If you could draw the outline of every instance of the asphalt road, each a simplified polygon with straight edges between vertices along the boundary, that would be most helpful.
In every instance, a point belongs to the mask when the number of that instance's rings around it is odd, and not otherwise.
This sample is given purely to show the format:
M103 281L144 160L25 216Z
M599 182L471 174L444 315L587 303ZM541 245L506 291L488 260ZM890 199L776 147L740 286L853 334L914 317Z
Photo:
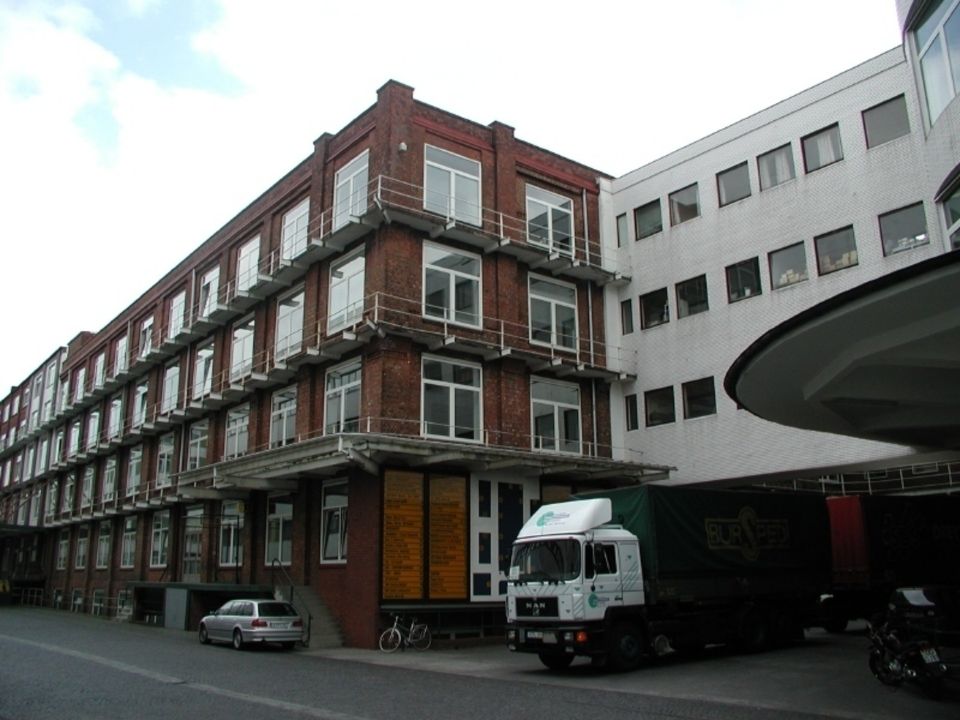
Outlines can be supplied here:
M932 702L911 687L893 691L880 685L866 670L866 640L853 633L840 637L815 634L801 646L749 656L710 652L696 661L662 661L632 673L607 675L581 663L560 674L545 671L534 656L515 655L498 645L389 654L355 649L286 652L268 648L237 652L225 646L200 646L193 634L109 621L57 611L3 607L0 611L0 719L131 718L321 718L331 720L360 720L440 718L553 720L578 719L724 720L837 718L955 720L960 716L960 693L952 687L945 701Z

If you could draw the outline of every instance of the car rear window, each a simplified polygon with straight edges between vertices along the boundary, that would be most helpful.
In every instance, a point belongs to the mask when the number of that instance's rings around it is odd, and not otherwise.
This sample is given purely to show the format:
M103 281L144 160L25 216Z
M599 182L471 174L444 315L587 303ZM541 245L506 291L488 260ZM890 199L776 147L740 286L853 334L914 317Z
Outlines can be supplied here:
M290 605L286 603L276 602L259 603L259 616L264 617L293 616L297 614L295 609Z

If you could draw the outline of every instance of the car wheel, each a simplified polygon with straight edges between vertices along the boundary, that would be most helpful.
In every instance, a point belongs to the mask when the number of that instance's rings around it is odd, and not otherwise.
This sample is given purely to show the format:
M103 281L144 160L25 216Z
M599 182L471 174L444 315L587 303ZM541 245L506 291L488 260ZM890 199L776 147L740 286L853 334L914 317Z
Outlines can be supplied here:
M199 641L203 644L208 644L211 642L208 633L207 629L205 625L201 625L199 629Z
M234 649L238 650L242 650L244 646L244 643L241 631L238 629L236 629L233 634L232 639L232 645Z

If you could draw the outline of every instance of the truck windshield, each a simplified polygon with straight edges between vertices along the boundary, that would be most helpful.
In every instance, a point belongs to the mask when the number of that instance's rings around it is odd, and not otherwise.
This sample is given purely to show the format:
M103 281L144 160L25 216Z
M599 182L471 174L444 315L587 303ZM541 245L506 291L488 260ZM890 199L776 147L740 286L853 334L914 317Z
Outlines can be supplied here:
M573 539L556 539L519 543L513 547L510 576L513 581L566 581L580 578L581 554L580 543Z

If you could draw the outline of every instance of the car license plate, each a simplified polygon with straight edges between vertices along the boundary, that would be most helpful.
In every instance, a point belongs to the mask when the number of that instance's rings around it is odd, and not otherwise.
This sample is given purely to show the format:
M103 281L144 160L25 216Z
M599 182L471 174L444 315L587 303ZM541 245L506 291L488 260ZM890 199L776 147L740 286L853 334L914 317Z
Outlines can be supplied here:
M270 628L281 629L287 629L291 626L289 622L274 622L270 623Z
M925 663L934 663L939 662L939 658L937 650L934 648L925 648L921 650L921 655Z
M543 640L543 632L534 630L527 630L526 636L528 640Z

